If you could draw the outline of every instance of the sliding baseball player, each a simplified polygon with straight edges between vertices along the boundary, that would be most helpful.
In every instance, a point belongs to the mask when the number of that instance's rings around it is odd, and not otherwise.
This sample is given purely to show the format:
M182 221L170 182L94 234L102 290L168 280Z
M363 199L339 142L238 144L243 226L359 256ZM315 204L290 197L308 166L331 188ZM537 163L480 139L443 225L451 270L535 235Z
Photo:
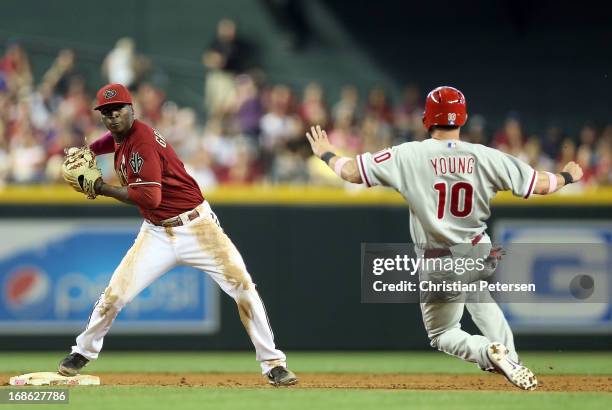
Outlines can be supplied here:
M568 162L561 173L538 172L522 161L512 156L482 145L460 141L460 129L467 121L466 101L463 93L453 87L443 86L432 90L427 96L423 122L431 137L425 141L404 143L376 153L365 153L352 158L337 156L325 132L318 125L306 134L314 154L322 160L344 180L369 187L380 185L396 189L409 204L411 237L424 258L453 257L452 247L466 244L474 247L475 257L488 258L491 253L491 241L486 232L486 221L490 215L490 202L497 192L510 190L516 196L528 199L532 194L547 195L579 180L584 172L575 162ZM426 330L432 346L446 353L477 364L482 369L501 373L513 384L521 389L532 390L537 387L537 380L533 372L522 364L516 352L512 332L500 308L487 291L478 303L446 303L421 301L421 309ZM461 329L460 322L465 306L483 335L471 335Z

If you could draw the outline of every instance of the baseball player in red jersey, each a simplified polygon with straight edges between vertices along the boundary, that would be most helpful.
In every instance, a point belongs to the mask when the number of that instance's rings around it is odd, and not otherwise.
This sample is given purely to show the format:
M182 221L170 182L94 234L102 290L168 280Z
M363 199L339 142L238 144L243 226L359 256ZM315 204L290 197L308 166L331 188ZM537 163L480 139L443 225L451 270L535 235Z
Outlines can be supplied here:
M482 145L460 141L460 128L467 120L466 100L462 92L452 87L444 86L433 90L427 96L423 122L431 137L427 140L405 143L373 154L367 153L351 158L337 156L324 131L314 126L307 135L314 154L323 160L344 180L355 183L365 183L368 187L378 185L395 188L409 204L411 237L417 248L417 256L427 259L460 257L466 253L474 258L498 258L486 231L486 221L490 215L490 202L497 192L510 190L516 196L527 198L533 193L544 195L554 193L562 187L581 179L583 173L578 163L568 162L561 173L537 172L527 164L512 156ZM437 302L422 300L421 307L423 319L432 347L449 354L477 364L482 370L491 370L501 373L514 385L525 390L536 389L537 381L535 375L521 363L516 352L512 332L501 310L489 292L479 293L479 303ZM460 322L465 306L483 335L471 335L461 329ZM433 271L424 273L443 275L447 272Z
M125 87L119 84L109 84L98 91L96 108L101 114L102 120L109 132L89 146L95 155L114 153L114 165L122 186L111 186L98 177L93 185L96 195L108 196L137 207L145 220L133 245L114 272L109 284L96 303L85 330L78 336L70 354L59 363L59 373L68 376L76 375L89 361L97 359L105 336L122 308L160 276L179 264L189 265L208 273L237 303L240 318L253 344L263 373L274 386L291 385L297 383L297 377L286 366L286 357L282 351L276 349L264 306L239 252L220 226L218 219L204 199L196 182L187 172L171 146L156 130L134 118L131 95Z

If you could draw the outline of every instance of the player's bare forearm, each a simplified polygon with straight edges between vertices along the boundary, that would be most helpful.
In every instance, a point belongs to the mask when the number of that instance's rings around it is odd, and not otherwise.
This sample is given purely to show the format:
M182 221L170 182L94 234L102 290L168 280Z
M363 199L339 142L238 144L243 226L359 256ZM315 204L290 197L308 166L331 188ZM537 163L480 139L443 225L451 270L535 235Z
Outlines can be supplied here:
M547 195L556 192L566 185L579 181L583 177L583 172L579 164L572 161L565 165L561 173L554 174L546 172L538 172L536 183L534 189L534 194Z
M549 191L550 187L550 183L549 176L544 172L538 172L538 174L534 190L534 194L545 195L551 194L557 191L564 186L564 181L563 177L559 174L555 174L554 176L557 180L557 187L553 192Z
M108 184L104 182L100 179L101 180L96 181L95 190L98 195L101 195L114 198L120 201L130 205L136 205L129 197L128 192L128 187L120 187Z
M341 173L340 177L344 180L353 183L359 184L363 183L361 176L359 172L357 163L356 159L352 158L341 167ZM335 156L330 160L329 165L331 169L334 169L336 163L341 157Z
M311 127L311 132L307 132L306 135L310 143L314 155L321 159L343 179L349 182L361 184L362 180L357 165L355 158L342 157L335 155L335 149L328 139L326 132L319 125Z

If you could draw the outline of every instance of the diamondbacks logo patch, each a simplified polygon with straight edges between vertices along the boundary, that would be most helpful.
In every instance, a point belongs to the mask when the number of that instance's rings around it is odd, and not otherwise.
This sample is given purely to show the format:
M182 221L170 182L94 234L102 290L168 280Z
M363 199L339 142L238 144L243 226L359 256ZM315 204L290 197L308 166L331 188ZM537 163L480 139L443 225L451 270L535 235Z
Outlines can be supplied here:
M116 96L117 95L117 91L113 89L107 89L104 93L104 98L106 99L110 99Z
M129 162L130 165L134 173L134 174L138 174L140 170L141 170L144 163L144 161L138 152L133 152L131 156Z

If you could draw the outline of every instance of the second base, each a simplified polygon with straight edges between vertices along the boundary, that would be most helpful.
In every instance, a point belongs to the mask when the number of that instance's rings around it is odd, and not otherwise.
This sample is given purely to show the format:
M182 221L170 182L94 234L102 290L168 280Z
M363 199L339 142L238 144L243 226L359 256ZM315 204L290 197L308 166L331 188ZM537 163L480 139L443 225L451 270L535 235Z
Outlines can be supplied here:
M100 385L100 377L89 375L79 375L71 377L64 376L54 372L37 372L35 373L30 373L12 377L9 379L9 384L13 386L21 386L30 385L34 386L53 385Z

